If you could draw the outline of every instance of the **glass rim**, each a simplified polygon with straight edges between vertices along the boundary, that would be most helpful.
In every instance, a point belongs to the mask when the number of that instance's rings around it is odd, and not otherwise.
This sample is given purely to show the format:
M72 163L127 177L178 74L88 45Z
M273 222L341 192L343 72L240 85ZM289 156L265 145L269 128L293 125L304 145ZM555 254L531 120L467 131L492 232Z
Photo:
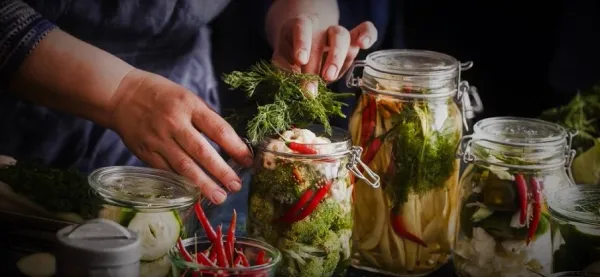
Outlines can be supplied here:
M184 267L183 269L192 269L200 271L210 271L228 273L249 273L257 271L272 270L282 259L282 253L275 247L264 241L252 238L240 236L236 238L235 242L247 246L251 246L257 249L266 251L267 256L272 258L270 262L260 265L255 265L247 267L224 268L220 267L204 266L197 263L188 262L183 260L179 257L181 255L178 248L178 244L172 247L167 254L172 264L179 269L182 269L182 264ZM212 242L206 237L191 237L186 239L182 240L182 244L187 248L188 246L202 244L209 244Z
M598 214L594 214L589 212L575 210L579 206L578 201L586 201L591 203L594 199L587 199L595 196L600 198L600 188L595 185L583 185L581 184L568 187L562 188L553 193L553 197L548 200L548 209L557 216L562 217L570 221L574 221L574 223L583 224L596 227L600 226L600 210L597 210ZM598 205L597 209L600 209L600 205Z
M193 205L199 198L200 194L195 185L186 178L166 170L143 167L131 166L109 166L96 169L88 175L88 182L92 192L102 198L107 204L147 211L182 208ZM177 198L161 199L153 198L149 200L142 197L125 198L113 189L106 186L107 179L118 177L126 177L124 176L136 178L154 179L170 186L178 188L186 194Z
M291 153L266 149L268 144L273 141L279 141L280 139L278 134L269 137L265 139L255 147L262 152L274 154L283 157L301 159L320 159L345 156L350 153L352 145L350 132L335 126L331 126L333 132L325 138L329 139L337 135L342 137L339 141L333 141L330 143L297 143L297 144L310 147L321 146L333 147L340 150L326 154L311 154ZM304 129L309 130L314 132L315 128L324 128L324 126L320 124L312 124L300 129Z
M473 125L474 140L480 138L487 141L503 144L505 144L522 147L532 146L533 147L545 147L559 145L565 143L568 137L568 133L566 129L558 124L539 119L532 118L505 116L499 117L491 117L480 120ZM545 138L540 138L535 142L507 142L498 135L490 133L486 128L488 127L508 123L508 124L527 123L539 124L539 126L548 128L559 133L556 135Z

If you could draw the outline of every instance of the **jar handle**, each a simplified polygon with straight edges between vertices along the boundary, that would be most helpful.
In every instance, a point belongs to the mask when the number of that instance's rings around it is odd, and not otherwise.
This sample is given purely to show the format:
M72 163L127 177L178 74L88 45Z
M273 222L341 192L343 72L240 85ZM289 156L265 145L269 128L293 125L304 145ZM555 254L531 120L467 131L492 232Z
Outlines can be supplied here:
M352 172L355 176L364 181L368 184L374 188L380 188L380 179L379 175L374 172L360 159L362 151L362 148L358 146L353 146L350 151L351 151L351 155L350 162L346 166L348 170ZM360 165L367 176L362 173L358 165Z
M367 64L364 60L358 60L354 62L353 62L349 69L348 69L346 77L346 86L349 88L354 88L359 86L360 84L360 78L354 76L354 72L356 68L363 67Z

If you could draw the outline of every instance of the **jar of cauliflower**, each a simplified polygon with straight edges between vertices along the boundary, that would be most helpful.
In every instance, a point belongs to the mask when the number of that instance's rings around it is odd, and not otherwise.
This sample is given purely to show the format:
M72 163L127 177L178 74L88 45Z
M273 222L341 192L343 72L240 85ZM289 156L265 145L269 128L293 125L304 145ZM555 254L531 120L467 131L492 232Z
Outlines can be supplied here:
M571 134L556 124L534 119L507 117L483 119L475 124L473 136L465 136L459 154L468 165L461 178L457 206L460 212L456 221L458 232L453 253L453 260L457 274L462 277L521 277L549 276L552 272L553 253L552 248L552 222L546 201L562 188L574 186L568 170L575 151L570 149Z
M451 224L456 213L454 202L458 186L459 162L455 154L465 123L463 115L469 106L464 104L470 90L467 81L460 81L460 72L469 68L471 63L461 64L453 57L440 53L417 50L385 50L375 52L367 56L366 60L356 63L364 68L361 78L355 78L350 74L348 80L348 86L360 86L362 93L350 121L349 127L354 145L364 148L361 160L381 177L381 188L373 189L359 180L355 186L356 196L354 203L353 266L361 269L393 276L427 275L448 262L455 232ZM462 105L458 105L457 100L463 100Z
M355 176L376 188L379 184L379 179L367 167L362 167L359 158L361 149L352 146L347 132L334 128L331 136L325 135L324 128L317 124L304 129L296 128L266 139L255 148L255 162L249 197L248 232L251 237L257 238L277 247L283 255L282 263L278 268L277 276L312 276L317 277L344 276L350 261L350 245L353 222L352 217L352 202Z

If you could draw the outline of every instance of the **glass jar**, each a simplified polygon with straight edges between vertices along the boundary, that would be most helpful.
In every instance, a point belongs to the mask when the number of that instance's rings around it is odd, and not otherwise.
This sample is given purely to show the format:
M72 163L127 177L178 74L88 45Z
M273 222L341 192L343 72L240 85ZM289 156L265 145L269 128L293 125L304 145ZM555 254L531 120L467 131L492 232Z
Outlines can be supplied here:
M455 99L462 100L469 87L467 82L462 82L459 91L460 71L468 69L471 63L461 64L452 57L440 53L418 50L385 50L375 52L367 56L366 61L357 62L356 66L364 66L362 78L354 78L351 72L347 80L347 86L360 86L363 92L351 118L349 129L352 135L353 144L363 148L361 160L381 177L381 188L374 189L359 180L355 186L353 248L352 266L365 270L394 276L423 275L433 272L449 260L454 234L451 224L453 218L460 166L460 162L455 155L465 121ZM463 111L468 107L461 105Z
M125 227L136 232L140 236L141 248L140 276L149 276L164 277L169 276L171 269L171 263L167 254L180 238L185 239L188 232L193 231L190 226L194 223L195 217L191 206L197 201L200 194L196 187L183 177L166 171L141 167L119 166L96 169L88 177L98 217L112 220Z
M283 138L302 141L302 137L323 137L319 143L298 143L294 146L288 145L278 136L268 138L254 148L255 159L250 189L247 227L249 236L263 240L279 249L282 254L282 263L278 267L277 276L343 276L349 264L352 227L352 205L354 176L373 187L379 186L379 178L359 161L361 148L352 147L349 135L346 131L334 127L331 136L326 135L322 126L314 125L304 129L295 129L282 134ZM301 154L290 149L303 150L298 146L315 150Z
M548 205L554 230L552 234L553 252L553 272L570 271L580 271L600 273L600 188L595 185L580 185L562 189L556 192L554 198L549 198Z
M464 136L458 154L468 164L461 178L459 191L455 198L456 209L461 211L456 221L458 232L453 253L453 260L457 274L462 277L511 276L547 276L552 272L551 226L546 200L560 188L574 186L568 169L575 151L570 149L572 135L559 125L535 119L508 117L483 119L475 124L473 136Z

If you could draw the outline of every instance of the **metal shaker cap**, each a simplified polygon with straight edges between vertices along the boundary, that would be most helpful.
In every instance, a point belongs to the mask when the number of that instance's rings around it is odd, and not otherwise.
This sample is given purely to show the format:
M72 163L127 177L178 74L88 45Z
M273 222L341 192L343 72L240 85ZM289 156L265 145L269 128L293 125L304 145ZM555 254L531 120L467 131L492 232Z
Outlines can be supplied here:
M140 240L136 233L112 221L104 219L94 219L79 225L68 226L58 231L57 235L58 245L56 250L57 256L57 260L64 260L68 261L79 266L102 267L111 267L125 265L138 262L141 257Z

